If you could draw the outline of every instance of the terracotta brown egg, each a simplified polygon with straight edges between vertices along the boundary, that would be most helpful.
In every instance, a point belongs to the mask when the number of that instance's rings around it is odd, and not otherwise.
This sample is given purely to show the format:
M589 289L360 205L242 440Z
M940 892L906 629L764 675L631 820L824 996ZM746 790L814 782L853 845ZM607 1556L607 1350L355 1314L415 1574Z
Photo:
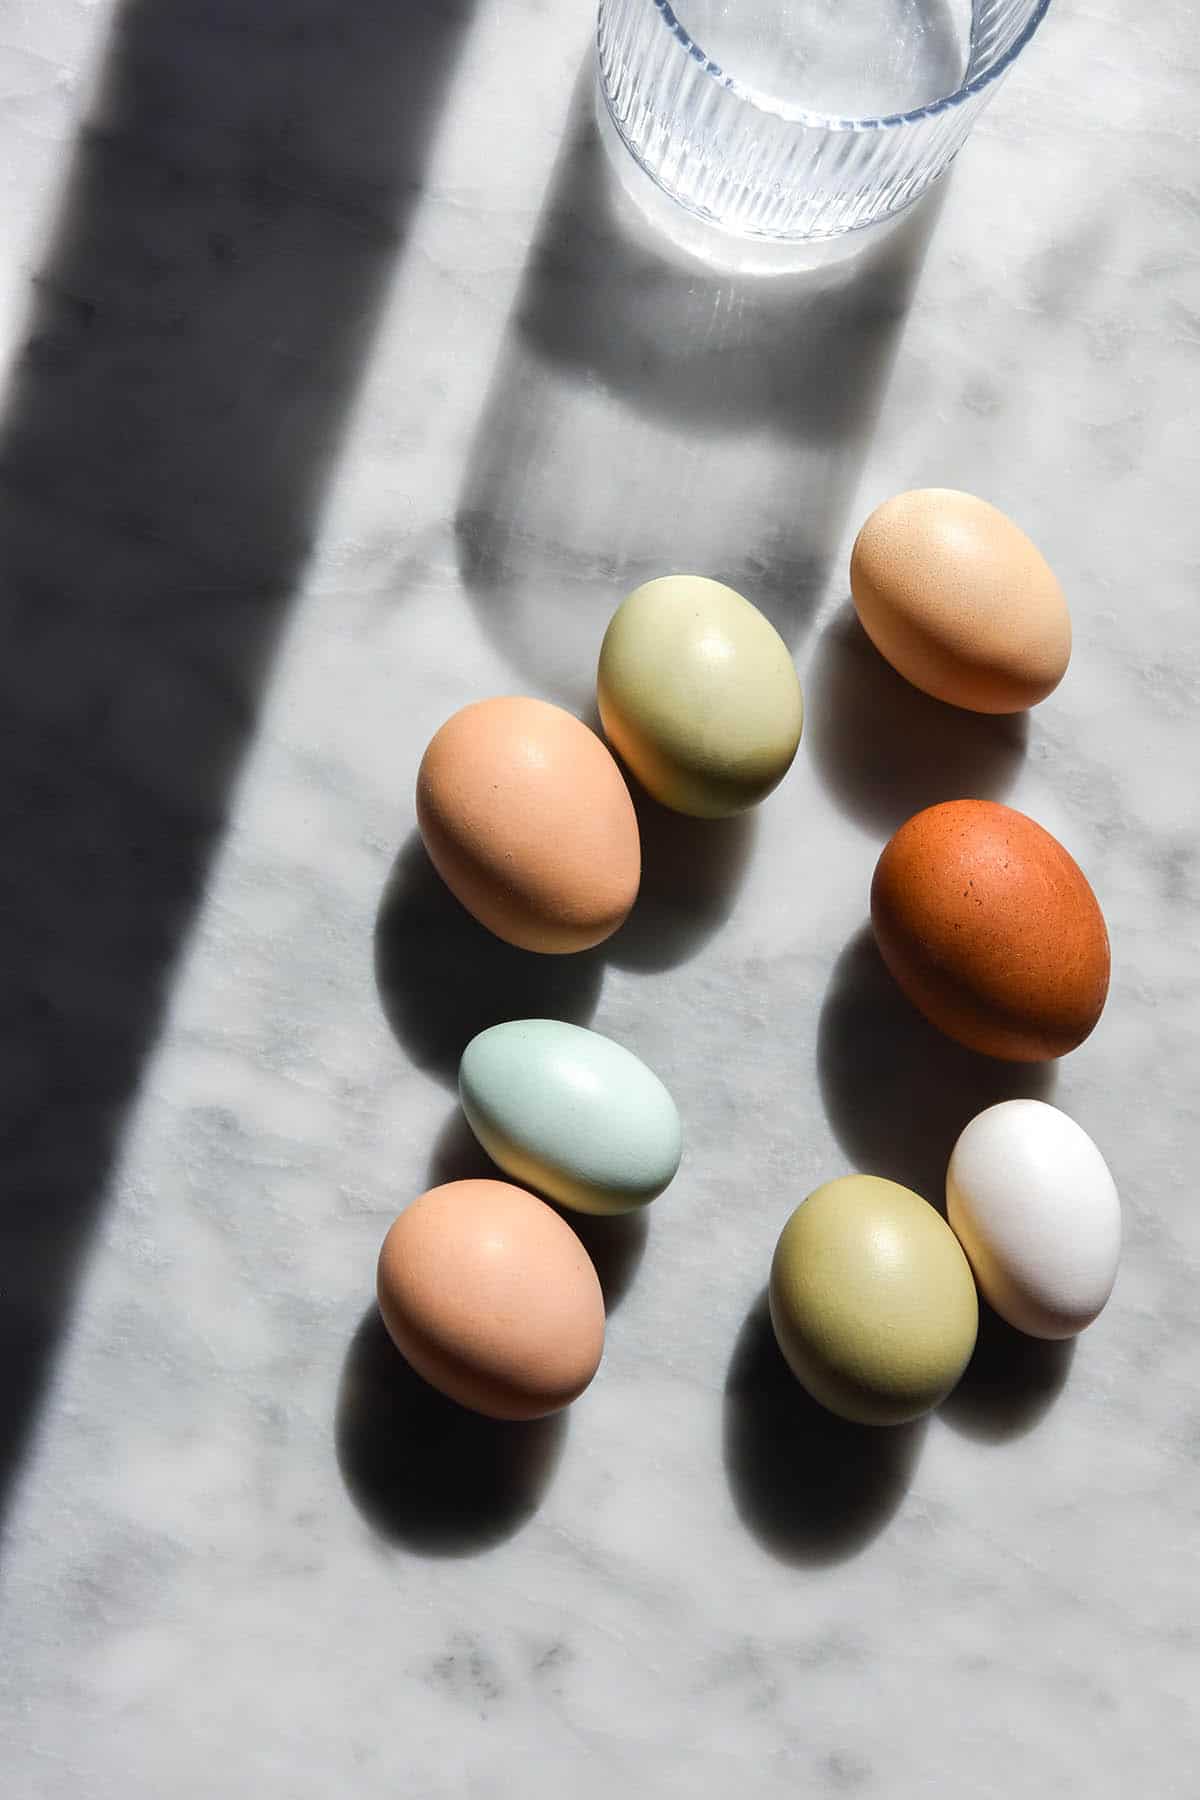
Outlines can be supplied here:
M1084 874L1061 844L1033 820L1013 809L992 801L960 800L935 805L911 817L886 845L877 865L871 889L871 920L883 959L906 996L938 1029L973 1050L1012 1061L1033 1062L1058 1057L1078 1046L1096 1026L1107 996L1110 967L1109 941L1102 911Z

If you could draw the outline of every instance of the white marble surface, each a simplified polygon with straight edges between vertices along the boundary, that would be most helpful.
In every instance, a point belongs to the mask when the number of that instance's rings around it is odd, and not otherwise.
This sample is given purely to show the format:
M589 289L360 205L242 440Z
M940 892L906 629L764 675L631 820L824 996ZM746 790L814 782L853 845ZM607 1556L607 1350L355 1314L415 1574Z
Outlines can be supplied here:
M850 271L788 287L735 282L666 261L610 212L580 89L591 0L3 0L0 4L0 319L7 349L0 430L4 831L1 1594L0 1741L11 1800L560 1796L1182 1796L1196 1793L1198 1351L1196 761L1200 286L1197 8L1187 0L1056 0L1043 34L977 129L939 210ZM544 968L507 955L459 920L413 850L412 774L432 728L468 698L521 688L584 705L603 619L635 575L680 563L732 579L771 610L794 644L811 711L797 769L750 830L649 832L647 900L606 953ZM593 1019L662 1071L686 1115L687 1162L645 1233L592 1234L612 1303L603 1373L561 1426L513 1433L463 1425L406 1381L369 1321L374 1257L392 1213L433 1177L474 1167L454 1118L451 1070L469 1028L511 1010ZM1128 1244L1114 1301L1071 1359L996 1343L928 1428L865 1441L823 1424L779 1371L756 1308L778 1226L816 1181L859 1165L930 1185L963 1117L1010 1091L1049 1091L1103 1144L1124 1195ZM1112 999L1095 1037L1047 1077L974 1062L933 1038L892 994L861 931L880 841L916 805L959 792L1004 795L1063 836L1103 897L1115 945ZM846 620L846 552L864 512L896 488L934 481L976 489L1013 513L1047 551L1070 592L1078 638L1070 677L1022 730L943 712L894 681Z

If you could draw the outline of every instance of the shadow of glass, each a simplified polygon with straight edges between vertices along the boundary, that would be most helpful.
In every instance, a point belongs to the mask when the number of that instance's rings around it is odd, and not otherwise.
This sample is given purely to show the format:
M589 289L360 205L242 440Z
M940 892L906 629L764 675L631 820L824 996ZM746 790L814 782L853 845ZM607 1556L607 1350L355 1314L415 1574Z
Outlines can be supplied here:
M750 1311L739 1333L726 1383L724 1406L724 1461L734 1501L742 1521L764 1547L782 1561L795 1564L830 1564L855 1555L881 1531L900 1505L910 1483L926 1426L924 1419L896 1427L859 1427L835 1417L809 1396L790 1371L777 1347L764 1294Z
M488 1549L515 1534L536 1513L560 1458L567 1427L565 1412L530 1422L494 1421L461 1407L425 1383L394 1347L373 1305L361 1321L347 1352L339 1388L335 1430L337 1456L344 1483L361 1513L381 1538L429 1556L465 1556Z
M1055 1081L1054 1064L1010 1064L966 1050L937 1031L907 1001L884 966L868 924L855 934L840 955L828 983L818 1026L818 1077L827 1118L855 1172L879 1175L901 1182L944 1211L945 1172L953 1146L966 1123L986 1106L1015 1097L1049 1098Z
M646 578L672 572L702 573L727 581L765 611L788 641L794 643L820 594L941 198L931 193L884 239L833 268L771 278L721 273L689 259L651 231L616 179L598 134L590 55L575 94L564 144L460 492L456 523L462 576L482 621L521 678L576 709L588 702L603 626L625 592Z
M1075 1352L1076 1340L1043 1341L1016 1331L981 1300L979 1334L973 1358L958 1386L940 1408L940 1416L957 1431L980 1442L999 1443L1021 1436L1036 1426L1066 1385Z
M649 1232L648 1209L609 1217L588 1215L556 1206L557 1210L583 1243L596 1269L604 1297L606 1314L614 1310L630 1287L643 1257ZM455 1108L440 1131L426 1172L429 1187L456 1180L484 1178L506 1180L511 1179L492 1162L475 1139L460 1109Z
M951 707L924 694L897 674L871 644L848 602L821 634L805 678L807 751L825 788L842 810L870 831L889 835L916 811L950 797L1003 798L1019 773L1028 740L1028 715L986 716Z
M307 551L390 272L417 197L442 91L474 1L305 0L301 17L269 0L213 7L130 2L117 8L97 100L80 135L0 423L0 705L5 723L0 902L6 925L0 992L0 1111L5 1123L0 1262L13 1303L0 1310L0 1488L17 1468L94 1225L143 1058L159 1031L171 969L201 894L291 590Z
M383 1008L395 1035L417 1065L455 1088L461 1051L480 1030L510 1019L552 1017L586 1025L594 1013L602 984L603 962L597 950L564 956L544 956L507 945L482 926L458 903L433 868L415 830L398 854L381 897L374 934L375 977Z

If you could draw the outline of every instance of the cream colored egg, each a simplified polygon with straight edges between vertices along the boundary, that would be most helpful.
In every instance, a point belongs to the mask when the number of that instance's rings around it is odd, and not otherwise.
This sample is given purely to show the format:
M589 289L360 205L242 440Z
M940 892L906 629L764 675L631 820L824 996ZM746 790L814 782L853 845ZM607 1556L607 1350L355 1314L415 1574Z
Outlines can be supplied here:
M851 556L850 586L860 621L877 649L912 685L952 705L987 714L1019 712L1044 699L1063 678L1071 653L1071 624L1063 591L1042 554L1012 520L987 502L958 490L931 488L901 493L874 510L860 531Z

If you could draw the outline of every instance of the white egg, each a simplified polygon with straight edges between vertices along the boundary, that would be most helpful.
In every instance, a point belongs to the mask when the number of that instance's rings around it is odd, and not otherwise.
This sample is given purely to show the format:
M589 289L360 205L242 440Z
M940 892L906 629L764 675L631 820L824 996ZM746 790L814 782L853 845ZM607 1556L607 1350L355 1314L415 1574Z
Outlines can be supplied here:
M1093 1321L1111 1295L1122 1241L1117 1188L1101 1153L1083 1129L1064 1113L1040 1100L1016 1099L986 1108L965 1127L953 1150L946 1177L947 1216L971 1263L980 1291L995 1310L1015 1328L1040 1339L1073 1337Z

